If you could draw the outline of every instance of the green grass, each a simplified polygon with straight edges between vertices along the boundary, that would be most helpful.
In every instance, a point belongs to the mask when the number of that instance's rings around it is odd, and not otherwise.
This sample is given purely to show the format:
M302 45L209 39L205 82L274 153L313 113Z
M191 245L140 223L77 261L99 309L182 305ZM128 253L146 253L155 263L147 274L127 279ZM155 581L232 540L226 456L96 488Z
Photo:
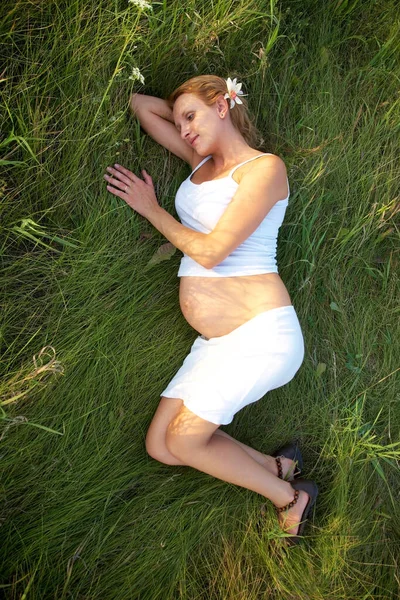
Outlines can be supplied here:
M2 290L0 419L1 491L1 588L7 599L152 600L361 600L399 598L399 526L399 274L398 237L400 119L399 10L397 1L225 0L154 2L152 12L121 1L4 0L1 7L0 164ZM164 261L147 264L166 240L151 224L105 190L104 169L117 160L138 174L143 167L153 176L161 205L176 217L174 198L178 186L190 168L147 137L129 112L128 103L132 91L165 97L186 78L207 72L242 80L252 114L265 140L264 150L280 154L287 164L292 198L279 238L279 267L303 327L306 346L305 362L293 381L240 412L225 431L267 454L296 434L301 439L307 476L316 480L320 489L314 520L302 545L285 554L271 504L260 496L192 469L162 465L148 456L143 441L163 389L177 371L197 334L181 315L178 298L180 250ZM130 78L134 66L142 72L144 83Z

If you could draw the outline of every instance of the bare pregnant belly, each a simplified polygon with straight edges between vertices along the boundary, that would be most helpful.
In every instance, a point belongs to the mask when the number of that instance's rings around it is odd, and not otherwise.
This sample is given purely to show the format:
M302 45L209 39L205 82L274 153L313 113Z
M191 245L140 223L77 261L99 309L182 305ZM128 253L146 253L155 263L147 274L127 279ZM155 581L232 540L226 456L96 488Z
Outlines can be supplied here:
M228 334L235 329L260 313L278 307L291 305L290 297L281 279L276 272L258 275L216 278L185 276L180 278L180 288L179 297L181 310L185 318L190 325L207 339Z

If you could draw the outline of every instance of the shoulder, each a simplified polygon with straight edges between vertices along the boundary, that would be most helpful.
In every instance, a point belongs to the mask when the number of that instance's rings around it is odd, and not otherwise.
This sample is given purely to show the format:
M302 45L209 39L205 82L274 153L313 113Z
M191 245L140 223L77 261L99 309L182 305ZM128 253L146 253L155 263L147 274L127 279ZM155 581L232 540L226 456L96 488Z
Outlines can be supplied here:
M277 199L287 199L289 195L289 190L286 165L280 157L274 154L267 154L247 163L235 171L234 176L235 181L239 184L239 187L244 191L258 190L261 194L268 194L272 193L277 196Z
M286 181L287 172L284 161L278 156L274 154L266 154L262 155L258 154L259 155L254 155L254 159L239 168L235 171L235 178L239 184L245 175L247 180L253 176L257 178L264 177L270 179L272 176L278 179L282 178Z

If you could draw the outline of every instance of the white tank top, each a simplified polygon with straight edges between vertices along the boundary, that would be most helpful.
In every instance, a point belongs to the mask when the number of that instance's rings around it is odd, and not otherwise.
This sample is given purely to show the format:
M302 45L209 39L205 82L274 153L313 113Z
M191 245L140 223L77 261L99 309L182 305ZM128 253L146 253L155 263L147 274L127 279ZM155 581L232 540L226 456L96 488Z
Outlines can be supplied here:
M178 276L224 277L278 272L276 260L276 252L278 231L283 221L290 193L288 184L288 197L275 203L258 228L223 261L211 269L207 269L185 254L181 260ZM219 179L196 184L191 181L191 177L212 155L208 156L202 160L178 189L175 200L176 211L183 225L198 232L209 233L213 230L239 186L232 176L235 170L250 161L265 155L261 154L236 165L227 176Z

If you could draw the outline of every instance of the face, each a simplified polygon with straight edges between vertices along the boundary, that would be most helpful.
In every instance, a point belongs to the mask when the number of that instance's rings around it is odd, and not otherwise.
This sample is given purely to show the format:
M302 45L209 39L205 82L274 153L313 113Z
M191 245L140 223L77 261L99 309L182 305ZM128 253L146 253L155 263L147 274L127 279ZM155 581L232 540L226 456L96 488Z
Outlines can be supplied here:
M199 98L193 94L185 93L178 97L173 106L173 115L175 124L181 136L187 143L190 147L194 148L199 155L205 156L212 153L222 134L223 120L219 115L227 112L225 107L226 101L222 98L222 102L218 99L215 105L208 106Z

